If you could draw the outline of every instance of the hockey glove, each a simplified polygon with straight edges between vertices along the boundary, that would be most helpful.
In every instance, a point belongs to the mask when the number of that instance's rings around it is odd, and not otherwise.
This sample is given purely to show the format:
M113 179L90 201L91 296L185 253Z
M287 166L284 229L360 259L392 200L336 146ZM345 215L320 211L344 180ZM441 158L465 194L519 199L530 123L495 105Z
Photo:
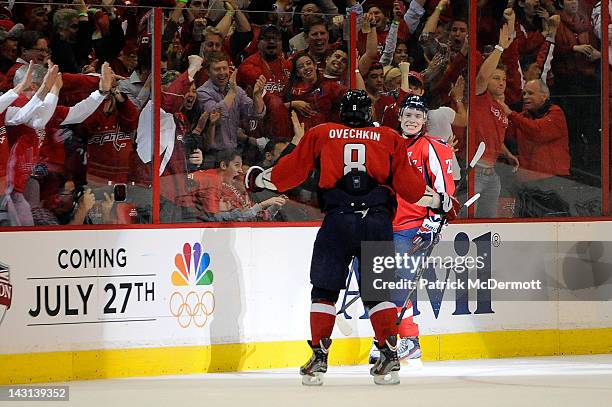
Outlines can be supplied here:
M257 166L251 166L247 171L245 177L245 187L248 192L256 193L264 190L264 188L256 185L256 180L258 175L262 174L265 170L261 167Z
M432 245L437 244L440 238L440 233L437 232L442 229L440 229L441 217L436 215L437 216L426 217L423 222L421 226L412 240L413 244L413 252L416 253L420 251L428 248Z
M258 166L251 166L247 171L245 178L245 186L247 191L255 193L261 191L265 189L268 190L275 191L278 189L276 187L270 180L272 168L264 169Z
M458 215L461 205L458 200L444 192L439 193L440 202L440 206L437 208L432 208L434 213L439 214L444 214L447 221L451 221L455 219Z

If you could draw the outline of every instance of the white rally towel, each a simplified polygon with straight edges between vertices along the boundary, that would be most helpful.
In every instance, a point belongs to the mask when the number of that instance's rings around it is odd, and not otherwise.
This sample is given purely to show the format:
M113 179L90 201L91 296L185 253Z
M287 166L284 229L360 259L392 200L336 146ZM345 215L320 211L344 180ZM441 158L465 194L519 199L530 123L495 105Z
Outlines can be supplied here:
M137 146L137 153L143 163L148 164L152 159L153 141L152 128L152 101L149 101L141 111L138 124L136 140ZM160 175L162 174L172 155L174 147L174 142L176 130L176 126L174 120L173 115L160 108L160 151L163 155L160 167Z

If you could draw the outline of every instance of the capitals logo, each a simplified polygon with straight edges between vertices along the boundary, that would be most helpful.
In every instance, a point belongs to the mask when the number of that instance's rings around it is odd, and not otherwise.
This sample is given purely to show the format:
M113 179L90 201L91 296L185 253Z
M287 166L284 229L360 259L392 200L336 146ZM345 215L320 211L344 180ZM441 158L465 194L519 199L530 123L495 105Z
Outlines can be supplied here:
M174 260L175 269L171 275L171 281L176 290L170 297L170 312L177 320L178 325L185 329L192 326L203 328L207 323L214 311L215 305L214 293L207 288L212 288L213 278L213 271L209 269L211 258L209 254L203 251L200 243L191 244L185 243L182 251L176 254Z
M12 286L9 279L9 267L1 262L0 265L0 325L4 318L7 311L11 307L12 293Z

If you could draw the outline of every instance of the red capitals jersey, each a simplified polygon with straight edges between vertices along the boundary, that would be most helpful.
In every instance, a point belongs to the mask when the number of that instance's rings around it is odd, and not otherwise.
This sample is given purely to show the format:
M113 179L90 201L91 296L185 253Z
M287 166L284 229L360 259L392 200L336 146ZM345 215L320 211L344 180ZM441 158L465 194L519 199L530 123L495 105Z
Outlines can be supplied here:
M238 84L242 87L253 86L260 75L266 76L266 81L265 88L266 92L280 96L284 94L285 88L289 80L291 69L291 63L282 56L279 57L273 61L268 62L263 59L261 53L257 53L247 58L239 67L236 78Z
M408 139L407 144L407 156L414 168L419 171L424 182L438 192L445 192L450 195L454 195L455 187L452 169L452 150L442 139L430 136L426 134L413 141ZM421 226L425 217L429 216L429 208L416 205L405 200L400 196L398 199L398 207L393 223L394 231L398 231L410 229Z
M78 132L87 138L88 168L88 174L118 183L124 183L128 181L129 165L130 154L133 149L133 133L136 129L138 124L139 112L130 100L126 98L125 102L117 105L117 110L109 114L104 112L105 103L101 104L96 111L83 122L78 128Z
M296 148L289 154L285 156L272 168L271 179L279 191L286 191L303 183L318 164L320 168L319 188L332 189L344 175L354 169L364 171L380 184L390 186L407 202L416 202L424 195L425 187L422 177L415 168L409 164L405 149L405 142L398 133L387 127L350 128L341 124L327 123L313 128L306 133Z

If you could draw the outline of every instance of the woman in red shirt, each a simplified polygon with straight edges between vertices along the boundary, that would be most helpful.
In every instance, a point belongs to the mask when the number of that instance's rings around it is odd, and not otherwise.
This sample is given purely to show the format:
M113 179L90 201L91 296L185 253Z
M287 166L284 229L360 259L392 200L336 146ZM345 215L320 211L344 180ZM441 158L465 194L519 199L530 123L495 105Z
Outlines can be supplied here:
M285 100L285 107L290 110L292 109L297 112L300 122L304 123L304 128L306 131L310 128L322 123L333 121L338 121L337 113L339 110L340 100L348 88L334 80L327 80L319 77L317 69L316 62L308 55L302 55L294 60L291 75L286 89Z

